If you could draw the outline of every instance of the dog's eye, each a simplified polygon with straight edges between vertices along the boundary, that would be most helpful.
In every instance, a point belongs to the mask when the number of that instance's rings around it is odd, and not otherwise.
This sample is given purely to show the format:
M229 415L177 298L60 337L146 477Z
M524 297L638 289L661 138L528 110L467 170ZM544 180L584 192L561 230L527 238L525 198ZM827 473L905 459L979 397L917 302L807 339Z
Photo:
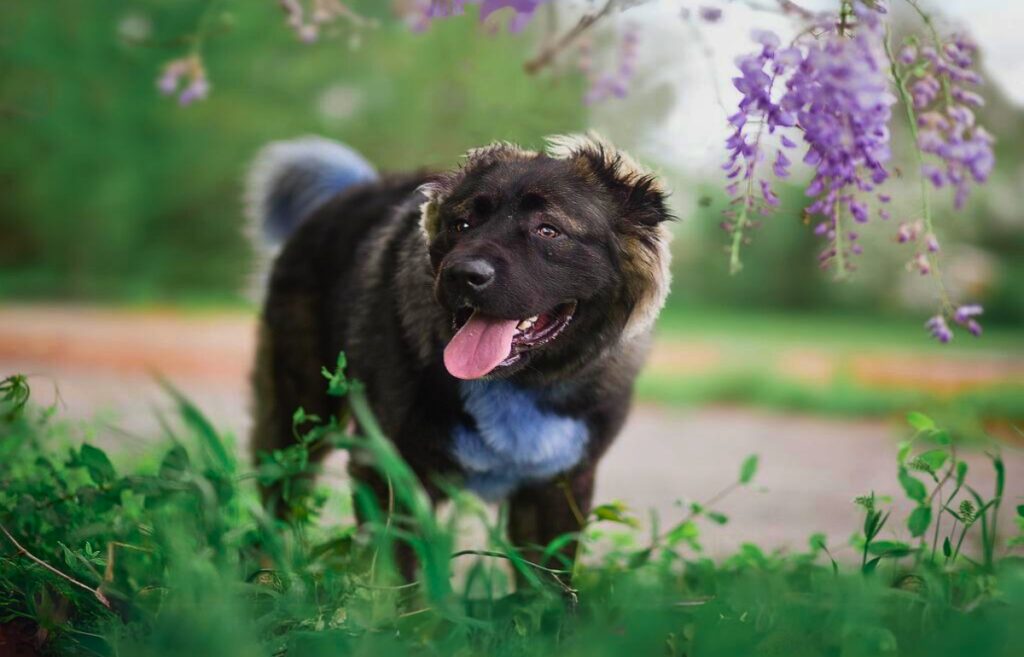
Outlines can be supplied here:
M454 222L451 226L452 230L458 233L464 232L470 228L469 222L464 220Z
M561 232L557 229L549 224L542 224L535 229L536 233L542 237L550 239L555 238L561 235Z

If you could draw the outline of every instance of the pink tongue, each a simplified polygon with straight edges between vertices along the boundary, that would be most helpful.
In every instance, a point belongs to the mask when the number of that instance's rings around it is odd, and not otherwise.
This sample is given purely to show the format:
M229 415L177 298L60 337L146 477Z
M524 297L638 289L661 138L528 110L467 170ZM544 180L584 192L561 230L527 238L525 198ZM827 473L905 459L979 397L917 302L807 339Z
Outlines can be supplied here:
M510 355L513 336L516 332L517 320L506 320L483 317L477 311L470 318L449 342L444 352L444 363L450 374L461 379L475 379L486 375Z

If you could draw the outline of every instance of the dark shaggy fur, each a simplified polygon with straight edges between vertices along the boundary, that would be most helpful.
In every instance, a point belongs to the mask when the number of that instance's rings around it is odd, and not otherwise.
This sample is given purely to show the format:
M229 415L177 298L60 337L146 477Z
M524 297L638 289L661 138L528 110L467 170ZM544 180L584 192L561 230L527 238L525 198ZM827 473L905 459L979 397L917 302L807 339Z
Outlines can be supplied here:
M669 288L665 195L655 178L605 142L591 136L553 138L547 152L531 152L503 143L469 152L462 167L442 174L393 176L350 188L319 206L291 234L274 263L265 301L255 373L255 451L279 449L293 442L292 413L298 407L325 418L341 411L326 394L320 367L334 363L340 350L347 354L350 376L363 382L378 421L436 502L443 496L438 481L460 482L510 501L510 540L529 551L579 527L579 515L590 511L596 464L621 428L628 411L633 383L647 348L651 326ZM493 318L553 317L575 303L570 320L554 340L526 351L478 381L462 382L447 371L443 352L470 309ZM350 474L384 503L387 489L370 466L353 458ZM280 193L264 175L267 201ZM476 280L482 266L486 281Z

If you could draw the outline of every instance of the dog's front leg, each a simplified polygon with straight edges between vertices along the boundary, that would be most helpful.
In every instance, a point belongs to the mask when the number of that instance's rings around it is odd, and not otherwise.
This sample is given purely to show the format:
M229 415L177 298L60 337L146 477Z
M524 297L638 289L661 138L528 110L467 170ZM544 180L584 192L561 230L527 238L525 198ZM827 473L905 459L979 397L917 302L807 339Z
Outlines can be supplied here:
M523 558L549 568L570 569L576 558L578 543L575 539L566 543L558 552L564 559L552 559L545 563L541 563L544 548L552 541L561 535L582 531L591 508L596 467L592 464L586 464L549 482L519 489L510 499L509 520L509 536L513 544L522 550ZM521 582L523 577L517 571L517 579Z

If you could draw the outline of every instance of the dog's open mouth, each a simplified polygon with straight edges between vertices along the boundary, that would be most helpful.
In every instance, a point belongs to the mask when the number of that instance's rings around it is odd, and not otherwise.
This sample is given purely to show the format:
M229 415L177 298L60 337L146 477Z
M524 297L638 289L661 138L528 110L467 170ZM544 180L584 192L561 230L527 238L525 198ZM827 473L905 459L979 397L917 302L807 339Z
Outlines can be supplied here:
M456 333L444 350L444 363L450 374L461 379L475 379L485 376L496 369L514 364L521 359L524 353L551 342L564 330L571 320L576 309L576 302L566 302L544 313L521 319L501 319L487 316L469 306L461 309L454 315L454 326Z

